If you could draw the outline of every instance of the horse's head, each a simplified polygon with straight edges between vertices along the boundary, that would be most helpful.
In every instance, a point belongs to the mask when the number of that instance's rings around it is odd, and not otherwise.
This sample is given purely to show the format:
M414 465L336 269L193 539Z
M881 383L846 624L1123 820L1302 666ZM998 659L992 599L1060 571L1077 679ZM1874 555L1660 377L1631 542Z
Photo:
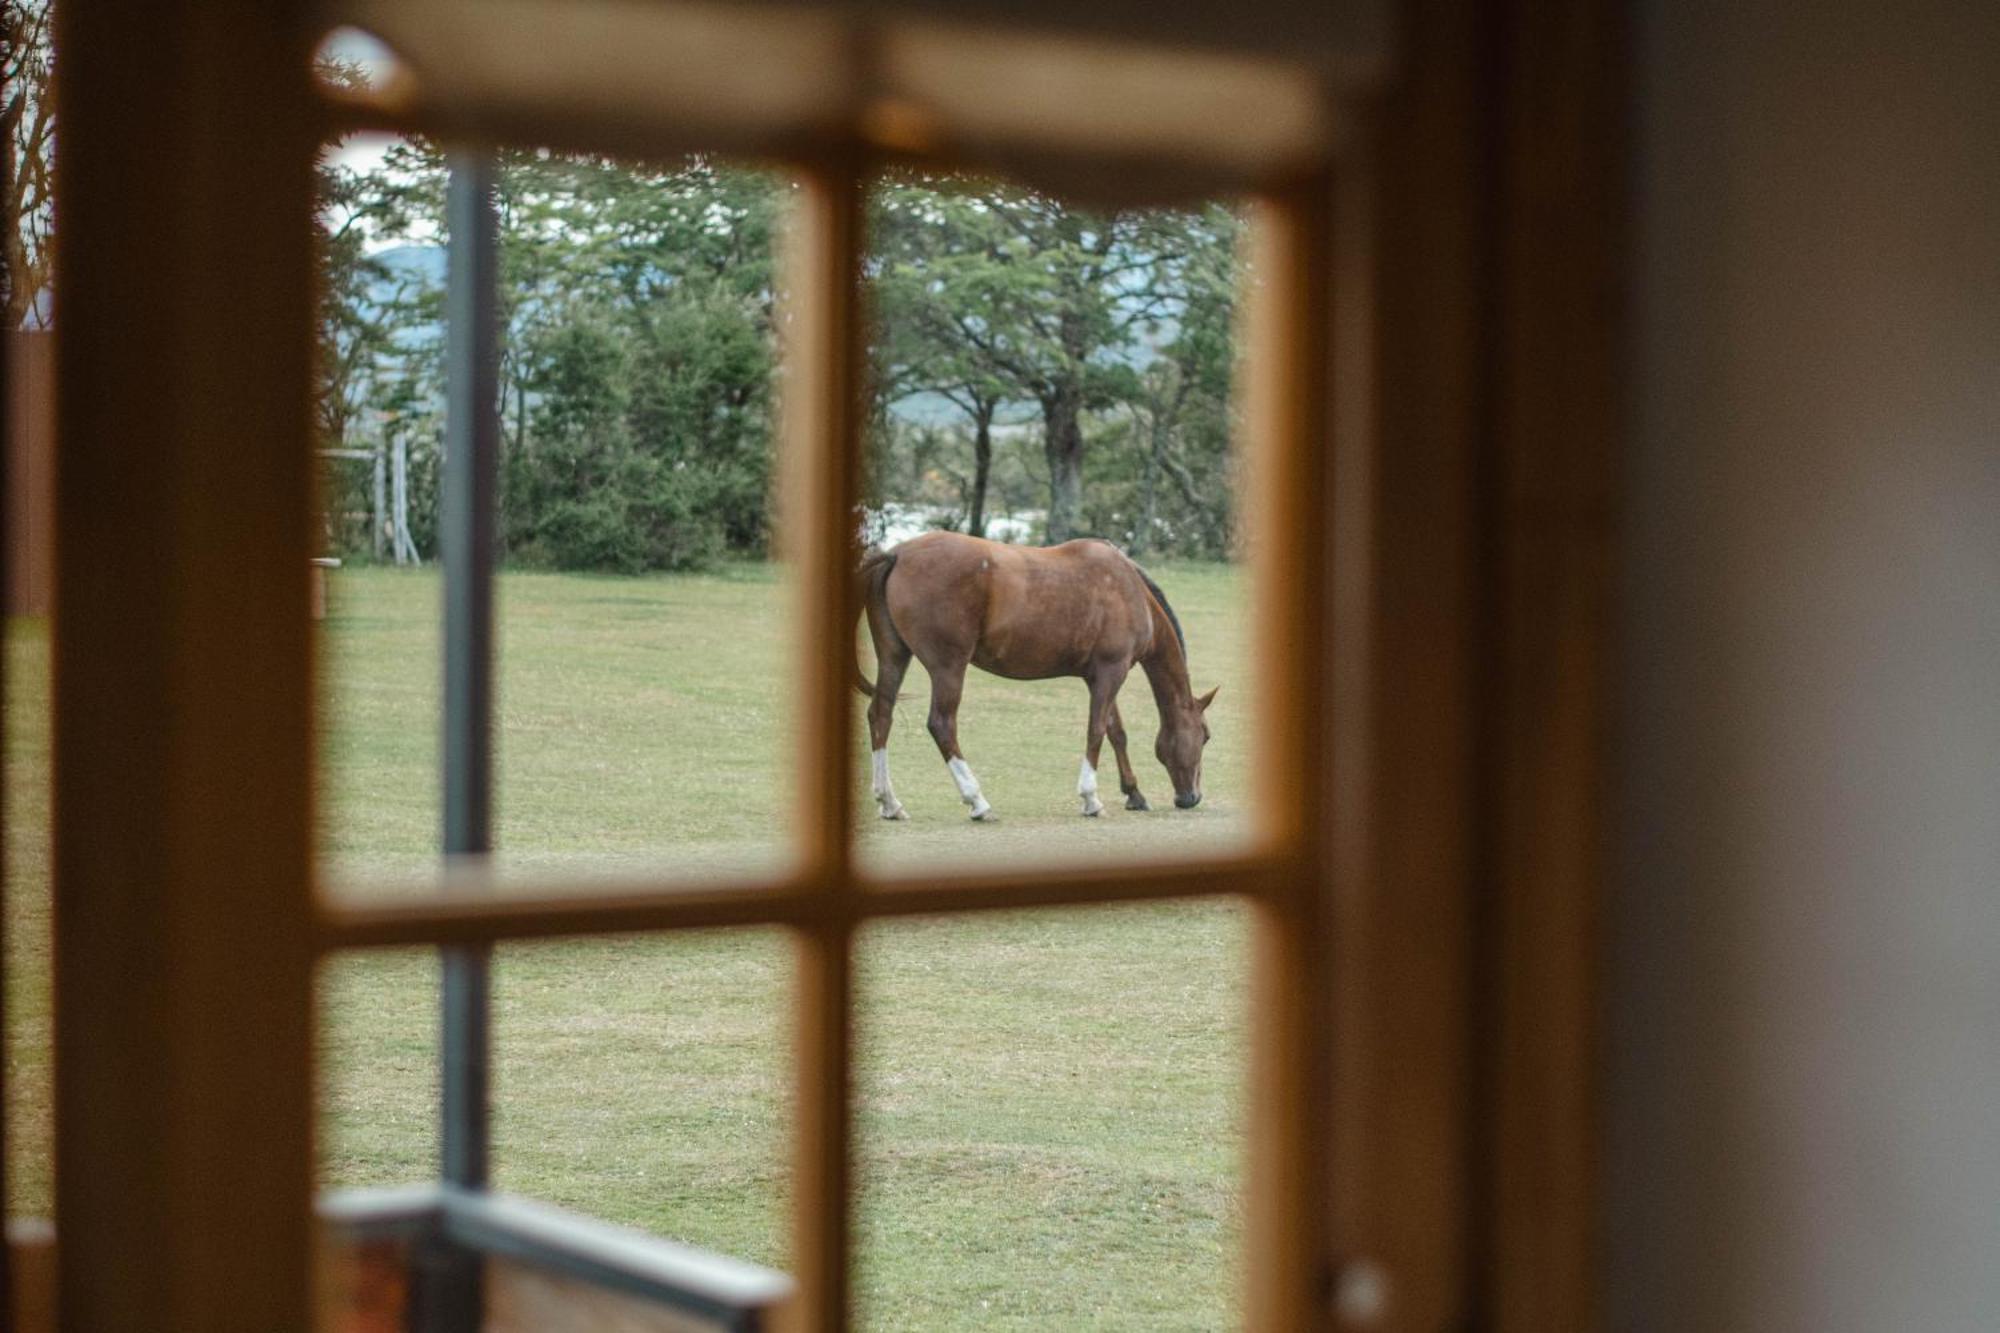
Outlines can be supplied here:
M1191 695L1171 708L1162 710L1162 726L1156 742L1156 757L1167 770L1175 790L1175 803L1178 808L1191 809L1202 800L1201 778L1203 749L1211 734L1203 716L1219 687L1197 698Z

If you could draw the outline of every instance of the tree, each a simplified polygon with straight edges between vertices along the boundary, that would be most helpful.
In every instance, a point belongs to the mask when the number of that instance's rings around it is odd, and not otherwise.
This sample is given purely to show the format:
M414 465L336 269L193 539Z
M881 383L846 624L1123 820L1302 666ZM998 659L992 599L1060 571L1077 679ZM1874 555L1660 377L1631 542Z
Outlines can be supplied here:
M1145 550L1211 556L1228 550L1229 331L1235 290L1234 217L1224 208L1092 216L1026 191L950 177L893 180L873 197L873 243L864 271L878 320L870 345L869 500L915 502L950 524L983 533L998 503L1012 513L1046 494L1051 541L1093 530ZM695 159L667 166L634 166L592 155L506 152L497 175L502 336L502 532L504 556L517 563L624 571L694 568L725 555L761 556L768 550L777 344L774 236L785 187L768 176ZM444 161L432 144L412 139L390 150L381 168L351 181L333 173L323 214L355 220L328 230L324 433L408 442L412 527L427 542L441 437L441 304Z
M998 412L1017 393L1007 372L988 349L966 336L958 316L978 316L983 298L971 266L950 261L969 242L942 198L925 184L896 182L876 193L872 232L876 257L871 264L875 326L871 346L877 431L884 431L887 405L915 393L934 393L963 412L971 431L972 468L969 476L961 476L966 532L984 536L993 462L993 428Z
M524 378L521 402L537 401L516 438L511 478L534 480L510 492L518 516L509 525L531 555L568 567L693 568L726 551L760 555L767 547L772 444L771 398L775 329L771 251L777 204L776 185L760 173L722 169L700 158L666 171L639 170L603 159L536 155L510 163L501 187L516 203L502 214L502 262L514 250L512 352ZM589 446L602 467L590 472L575 467L583 436L556 426L576 404L616 402L616 413L596 417ZM589 329L605 353L580 366L577 329ZM615 547L603 538L617 523L625 526Z
M936 392L959 391L962 403L1021 398L1040 407L1049 496L1047 534L1051 543L1065 540L1081 531L1086 444L1084 413L1113 403L1130 375L1129 355L1136 335L1173 312L1172 282L1184 231L1156 212L1085 213L1034 191L948 177L907 179L888 185L877 223L879 298L887 320L913 328L924 353L909 353L904 362Z
M1160 543L1177 553L1215 558L1227 555L1230 538L1231 413L1229 404L1232 373L1235 294L1244 275L1236 256L1237 218L1226 207L1213 205L1178 220L1183 230L1173 285L1177 315L1168 338L1135 377L1124 406L1133 415L1141 457L1137 502L1126 541L1134 556L1142 556ZM1168 504L1161 482L1171 480L1179 505Z
M4 0L4 85L0 85L0 121L4 121L6 206L5 251L5 330L46 326L50 313L42 299L53 270L55 236L52 185L56 122L52 92L53 60L50 38L50 0Z
M366 241L370 212L367 183L361 175L323 152L315 168L315 209L319 232L320 286L316 409L321 447L339 447L352 436L355 421L366 410L377 364L394 337L382 289L392 280L388 268L367 252Z
M698 158L667 168L635 167L593 155L520 150L501 155L494 199L499 223L503 546L511 559L560 567L625 570L694 567L726 551L759 554L768 542L774 296L770 255L778 186L761 173L723 169ZM344 300L380 313L387 327L367 398L370 412L392 412L400 435L422 443L412 462L413 491L436 458L442 383L442 264L415 264L399 282L366 277L333 255L328 285L343 291L327 321L332 325ZM370 177L363 209L370 246L409 242L412 254L433 256L444 229L445 161L435 144L415 138L396 143Z

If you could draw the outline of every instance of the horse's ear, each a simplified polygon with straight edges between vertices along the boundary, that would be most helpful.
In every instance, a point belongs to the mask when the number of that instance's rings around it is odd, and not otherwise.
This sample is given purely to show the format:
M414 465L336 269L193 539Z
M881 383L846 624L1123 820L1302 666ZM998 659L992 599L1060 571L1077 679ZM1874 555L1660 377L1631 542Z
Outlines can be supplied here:
M1204 712L1207 710L1219 690L1219 686L1213 688L1197 700L1198 708Z

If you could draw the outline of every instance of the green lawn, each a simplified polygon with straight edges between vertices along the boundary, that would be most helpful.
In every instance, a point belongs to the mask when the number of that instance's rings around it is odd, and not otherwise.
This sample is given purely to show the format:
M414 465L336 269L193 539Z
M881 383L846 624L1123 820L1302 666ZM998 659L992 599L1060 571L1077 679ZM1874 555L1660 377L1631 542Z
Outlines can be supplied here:
M1240 908L1200 903L885 923L864 936L860 968L861 1298L872 1328L1214 1328L1234 1322L1246 925ZM746 874L782 865L796 792L783 753L791 731L790 605L773 570L745 566L712 576L629 579L513 574L503 578L497 840L504 866L525 879ZM782 932L744 931L504 947L496 961L496 1171L500 1185L673 1237L783 1265L788 951ZM1156 811L1081 820L1073 792L1086 706L1081 682L1015 683L973 673L961 717L961 741L1002 821L971 825L923 727L925 678L913 669L890 754L910 822L873 820L860 738L852 774L870 863L897 867L1145 857L1222 847L1243 836L1247 738L1242 588L1226 566L1157 569L1186 626L1199 687L1221 682L1200 810L1178 813L1151 750L1155 721L1143 680L1123 696L1137 764ZM342 879L381 893L419 892L437 840L438 582L431 573L352 569L336 573L326 639L324 855ZM338 959L324 977L324 1179L341 1185L408 1181L435 1171L435 961L422 950ZM16 622L9 630L8 779L10 1208L48 1207L46 640L40 625ZM1108 796L1117 787L1108 749L1101 770Z

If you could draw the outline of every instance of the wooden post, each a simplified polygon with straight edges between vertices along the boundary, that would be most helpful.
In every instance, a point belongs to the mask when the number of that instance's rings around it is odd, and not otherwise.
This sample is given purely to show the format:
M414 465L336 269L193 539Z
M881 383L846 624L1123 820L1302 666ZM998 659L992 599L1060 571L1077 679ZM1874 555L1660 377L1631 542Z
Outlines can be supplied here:
M408 469L408 443L406 435L400 431L394 436L393 451L393 521L392 542L394 563L400 565L420 563L409 532Z
M281 0L162 0L146 7L57 4L58 189L65 215L55 283L63 302L59 347L54 749L55 1072L59 1309L65 1330L312 1327L313 1012L311 904L313 664L307 574L314 541L312 123L304 7Z
M387 516L386 487L387 462L384 444L378 440L371 457L372 482L372 498L371 547L373 556L379 561L384 554Z

